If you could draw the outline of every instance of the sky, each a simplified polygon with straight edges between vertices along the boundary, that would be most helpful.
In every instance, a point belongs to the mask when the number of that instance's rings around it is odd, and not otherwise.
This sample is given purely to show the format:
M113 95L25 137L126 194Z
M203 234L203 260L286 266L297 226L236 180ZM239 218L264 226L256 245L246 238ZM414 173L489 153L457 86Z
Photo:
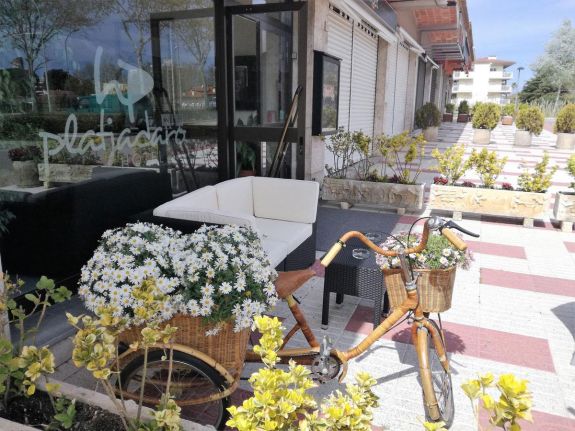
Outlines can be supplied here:
M560 26L564 19L569 19L575 27L575 0L467 0L469 14L472 25L476 58L496 55L500 59L516 61L516 64L506 68L514 74L514 83L517 79L517 67L522 66L519 85L520 89L534 74L530 67L544 51L545 45L552 35Z

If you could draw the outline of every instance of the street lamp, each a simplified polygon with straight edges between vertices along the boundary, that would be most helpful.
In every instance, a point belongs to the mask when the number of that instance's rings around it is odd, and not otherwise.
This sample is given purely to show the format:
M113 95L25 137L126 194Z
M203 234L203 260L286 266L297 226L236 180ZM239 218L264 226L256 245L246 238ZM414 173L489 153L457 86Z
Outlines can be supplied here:
M517 73L516 87L517 93L516 91L515 98L515 112L517 111L518 107L518 99L520 80L520 74L523 69L524 71L524 67L520 66L517 69L518 75Z

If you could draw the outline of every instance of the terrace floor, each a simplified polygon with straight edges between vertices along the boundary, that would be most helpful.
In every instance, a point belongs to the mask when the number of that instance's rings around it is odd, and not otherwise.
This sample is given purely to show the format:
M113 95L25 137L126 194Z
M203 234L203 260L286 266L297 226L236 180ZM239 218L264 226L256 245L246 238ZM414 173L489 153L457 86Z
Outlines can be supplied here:
M525 424L524 430L575 430L575 235L571 232L563 232L549 220L537 221L534 228L523 228L521 220L490 217L465 217L461 225L480 234L481 238L468 241L475 258L470 269L458 271L452 309L442 314L453 371L456 415L452 430L477 430L469 402L459 387L464 381L489 371L495 374L512 373L529 380L534 399L534 425ZM375 391L380 398L380 406L375 413L374 429L399 430L421 430L424 417L415 351L404 331L405 326L400 326L387 335L350 366L347 382L358 371L367 369L378 381ZM355 344L372 330L371 301L348 297L338 306L332 293L329 328L323 331L320 327L323 280L323 269L316 263L316 275L298 293L303 310L319 338L328 334L337 348L344 349ZM532 167L546 149L560 169L555 176L552 191L566 188L571 181L565 170L566 159L571 152L554 150L555 136L545 130L530 148L513 148L514 126L498 126L493 133L489 148L508 158L507 166L499 181L514 183L524 167ZM95 383L86 372L76 370L70 360L71 342L55 323L51 330L59 333L59 340L54 347L58 360L57 378L79 385L93 387ZM473 149L471 124L442 124L438 141L428 144L427 155L436 147L443 149L455 143L465 143L469 152ZM419 214L399 216L393 232L406 230ZM319 402L330 391L343 388L335 381L313 390ZM429 184L436 173L430 167L434 164L430 157L426 157L421 180ZM285 326L290 327L291 319L286 307L280 304L273 313L285 319ZM249 387L244 383L236 395L237 400L249 395ZM380 211L382 220L395 215ZM369 209L353 208L346 211L374 211ZM252 365L245 370L246 376L255 369ZM318 257L322 255L324 250L318 250ZM301 336L294 341L303 342Z

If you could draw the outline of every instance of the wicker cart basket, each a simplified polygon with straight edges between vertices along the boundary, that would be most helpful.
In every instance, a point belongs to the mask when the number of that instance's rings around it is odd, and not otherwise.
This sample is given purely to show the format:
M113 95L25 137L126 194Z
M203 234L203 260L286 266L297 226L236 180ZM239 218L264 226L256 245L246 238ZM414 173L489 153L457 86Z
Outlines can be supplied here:
M417 285L419 289L419 298L421 306L424 312L443 312L450 309L456 273L456 266L445 269L415 269L419 274L417 281ZM384 279L391 308L397 308L407 297L401 269L383 269Z
M184 345L195 349L211 357L223 366L234 378L238 379L243 369L250 333L249 327L239 332L233 332L233 324L230 322L224 324L220 332L216 335L206 336L206 331L212 327L203 323L202 318L183 315L177 315L165 323L178 328L174 338L174 343ZM123 332L119 337L119 341L129 344L139 339L140 335L141 327L133 327Z

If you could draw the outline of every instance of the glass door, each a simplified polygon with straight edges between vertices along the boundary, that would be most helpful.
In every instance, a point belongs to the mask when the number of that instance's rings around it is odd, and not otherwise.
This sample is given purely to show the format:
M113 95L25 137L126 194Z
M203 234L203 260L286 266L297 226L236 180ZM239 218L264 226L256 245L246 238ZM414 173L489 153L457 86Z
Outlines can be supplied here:
M218 141L217 136L218 116L216 100L214 8L200 9L153 14L151 18L152 46L152 61L154 81L154 94L156 102L156 115L155 122L171 134L163 158L171 175L175 193L188 191L218 182ZM204 2L207 7L212 2Z
M234 165L232 171L236 176L256 174L267 177L278 146L291 101L298 84L297 50L298 32L298 10L303 5L295 3L248 6L234 6L226 8L228 83L228 109L230 162ZM289 144L279 175L283 177L295 177L296 166L293 147L298 140L298 132L295 124L290 124L287 130L286 139Z

